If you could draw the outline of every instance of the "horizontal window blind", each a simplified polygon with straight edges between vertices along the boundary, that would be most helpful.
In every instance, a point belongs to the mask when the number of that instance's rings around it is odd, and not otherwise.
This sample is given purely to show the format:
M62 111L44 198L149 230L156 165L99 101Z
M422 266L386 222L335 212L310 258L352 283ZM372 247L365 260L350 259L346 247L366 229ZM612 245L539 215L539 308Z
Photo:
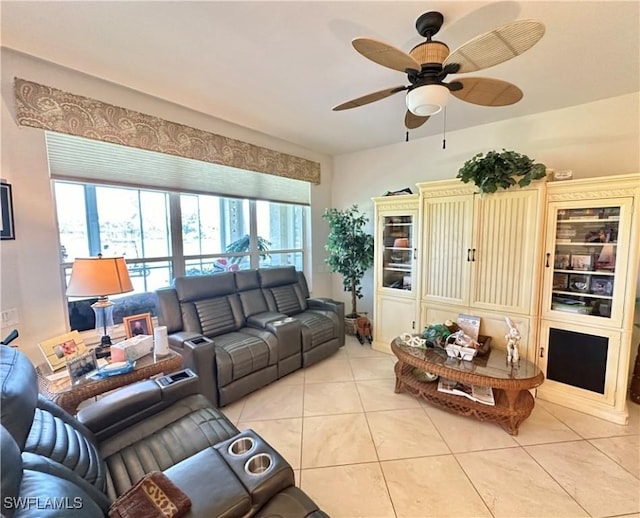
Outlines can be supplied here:
M310 205L310 184L306 181L292 179L251 171L130 147L82 138L59 133L46 132L46 138L50 177L54 179L71 180L110 185L118 184L181 192L209 194L306 205Z

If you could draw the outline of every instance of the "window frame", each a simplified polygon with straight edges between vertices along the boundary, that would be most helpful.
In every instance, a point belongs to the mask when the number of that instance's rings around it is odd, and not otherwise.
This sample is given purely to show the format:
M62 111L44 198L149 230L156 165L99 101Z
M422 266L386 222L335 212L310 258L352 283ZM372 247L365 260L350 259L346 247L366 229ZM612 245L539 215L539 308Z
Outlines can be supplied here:
M159 192L168 196L168 239L171 255L133 258L124 258L131 274L131 265L140 264L144 268L153 263L168 263L170 283L174 278L187 275L187 262L195 260L200 261L249 256L249 269L260 268L260 256L265 254L258 249L258 225L257 206L258 202L280 205L302 206L300 226L300 248L270 249L269 254L283 255L288 254L301 254L300 264L303 271L308 259L305 245L308 241L310 214L310 206L301 204L244 198L249 204L248 228L250 239L250 248L248 253L230 253L224 252L188 255L184 255L184 247L181 205L181 195L201 195L232 199L241 199L214 193L202 193L180 192L158 189L152 189L145 186L85 182L80 180L52 179L52 187L56 217L58 249L62 251L62 243L58 213L58 200L55 183L75 184L83 186L85 195L84 201L86 222L87 246L92 256L100 252L100 226L98 221L89 221L89 213L98 212L96 188L103 187L120 188L138 192L138 200L141 191ZM74 261L65 261L60 253L60 271L63 289L66 290L68 274ZM127 295L154 292L157 288L148 289L145 275L144 291L134 291ZM69 298L63 293L65 300L65 314L69 323ZM141 220L145 217L140 212L140 202L138 202L139 216ZM144 234L139 238L144 241ZM92 196L86 196L87 191ZM112 299L117 301L117 295Z

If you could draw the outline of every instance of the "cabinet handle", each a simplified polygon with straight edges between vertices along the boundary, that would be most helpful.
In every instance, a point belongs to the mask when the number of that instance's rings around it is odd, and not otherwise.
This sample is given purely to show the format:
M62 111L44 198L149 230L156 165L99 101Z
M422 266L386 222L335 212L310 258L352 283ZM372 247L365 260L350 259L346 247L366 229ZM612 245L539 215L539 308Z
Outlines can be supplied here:
M416 330L415 329L415 321L412 321L412 329Z
M549 261L550 257L550 253L546 253L546 263L545 265L548 269L550 266Z
M475 254L476 250L474 247L472 250L472 257L471 261L474 262L475 262Z
M471 249L469 248L467 252L467 262L470 262L471 260L470 255L471 253Z

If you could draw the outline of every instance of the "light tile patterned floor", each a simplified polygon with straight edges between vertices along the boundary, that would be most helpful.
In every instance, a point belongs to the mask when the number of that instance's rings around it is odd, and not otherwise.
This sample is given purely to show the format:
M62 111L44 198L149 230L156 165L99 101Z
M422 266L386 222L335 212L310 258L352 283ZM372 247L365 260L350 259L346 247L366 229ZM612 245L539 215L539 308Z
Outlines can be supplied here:
M297 483L333 518L432 517L611 517L640 518L640 406L629 402L630 424L624 427L537 399L533 414L524 422L517 437L510 436L497 425L450 414L420 402L408 394L394 394L394 358L361 345L351 336L337 354L307 369L303 369L222 409L240 429L253 428L278 450L294 468Z

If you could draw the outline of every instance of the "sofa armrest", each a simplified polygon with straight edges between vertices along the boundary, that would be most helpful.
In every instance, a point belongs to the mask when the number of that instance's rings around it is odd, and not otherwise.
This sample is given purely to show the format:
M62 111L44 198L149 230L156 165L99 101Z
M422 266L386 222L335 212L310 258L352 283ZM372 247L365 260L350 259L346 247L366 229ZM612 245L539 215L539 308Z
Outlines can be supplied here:
M155 414L187 396L199 393L199 382L194 373L187 369L179 372L189 374L178 382L164 387L156 380L147 380L132 384L108 394L78 412L77 419L95 434L97 439L101 441Z
M214 406L219 407L219 400L217 386L217 370L215 364L215 360L216 354L214 341L200 334L192 332L180 332L169 335L169 342L170 348L181 354L183 358L183 365L196 373L199 379L200 392L211 401Z
M278 321L284 320L288 316L282 313L276 312L267 311L260 313L256 314L249 317L246 320L248 327L251 327L261 329L267 329L267 325L273 322Z
M328 298L323 298L319 297L317 298L311 298L307 299L309 309L319 309L332 311L336 313L341 319L344 319L344 302L335 300Z
M164 474L191 499L191 509L187 516L200 517L209 517L232 518L240 516L250 516L251 506L251 496L243 485L236 477L218 452L214 447L210 447L166 469Z

